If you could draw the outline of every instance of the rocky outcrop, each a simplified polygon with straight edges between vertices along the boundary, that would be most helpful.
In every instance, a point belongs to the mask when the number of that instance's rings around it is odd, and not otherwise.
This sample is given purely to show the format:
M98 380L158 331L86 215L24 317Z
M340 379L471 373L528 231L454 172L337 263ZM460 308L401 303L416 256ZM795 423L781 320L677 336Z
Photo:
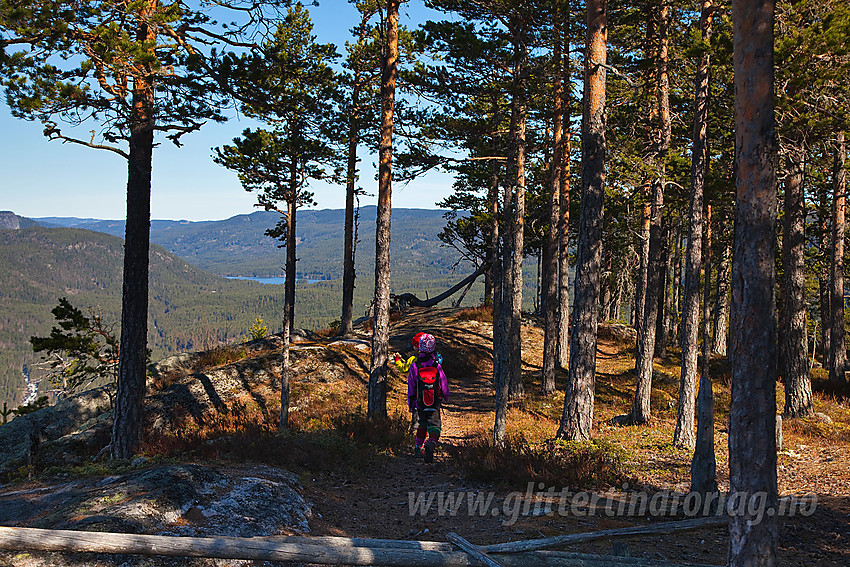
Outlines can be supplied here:
M64 400L53 406L18 417L0 428L0 473L7 472L11 469L26 464L34 457L46 457L47 461L41 459L40 463L49 466L55 464L75 464L87 454L95 453L109 441L109 430L111 426L111 400L109 387L103 387L88 391Z
M0 229L10 230L16 230L21 228L20 223L19 217L10 211L0 211Z
M229 347L238 361L210 368L207 353L183 353L169 357L150 367L147 383L148 392L144 405L146 431L161 434L177 433L189 423L199 424L217 414L231 411L235 408L264 412L279 406L282 338L275 335L245 344ZM0 428L0 475L7 474L30 462L41 468L56 466L75 466L92 459L103 452L110 442L112 421L110 388L103 387L71 397L56 405L17 418ZM303 341L290 346L290 358L294 382L334 382L365 371L346 350L344 344L339 348L310 343L316 335L302 333Z
M179 464L150 466L118 475L70 480L53 485L0 493L0 525L56 529L203 537L208 536L257 537L309 532L309 521L312 516L312 505L303 498L298 478L289 472L266 466L219 467ZM13 552L0 552L0 564L54 567L80 567L93 565L152 566L197 566L248 564L224 560L59 553L26 553L26 563L20 562Z
M24 228L30 228L40 226L38 223L30 219L16 215L10 211L0 211L0 229L11 230L16 230Z

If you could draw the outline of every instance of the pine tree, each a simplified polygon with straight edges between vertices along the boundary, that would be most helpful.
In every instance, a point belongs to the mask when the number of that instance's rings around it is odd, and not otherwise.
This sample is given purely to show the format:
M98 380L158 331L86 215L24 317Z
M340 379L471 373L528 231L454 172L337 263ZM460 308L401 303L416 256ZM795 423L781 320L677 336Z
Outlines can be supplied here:
M600 269L605 176L606 129L605 118L606 84L607 40L607 0L592 0L587 2L587 34L585 56L585 88L583 121L581 207L579 221L578 257L576 266L573 327L570 339L570 360L563 412L557 435L558 439L585 440L591 438L593 421Z
M270 40L264 43L260 52L225 58L223 65L246 114L269 123L273 129L244 130L242 138L233 139L233 144L216 149L215 162L237 172L244 189L257 194L258 206L280 212L281 220L266 234L280 240L286 248L286 273L284 307L280 424L281 429L288 427L289 399L289 337L294 321L296 270L296 225L298 208L314 204L308 185L311 180L327 178L338 179L339 155L334 144L333 120L338 89L337 79L330 65L337 56L334 45L315 43L309 12L299 4L290 9Z
M57 0L24 5L6 2L0 3L0 28L4 33L4 46L22 46L21 51L4 52L6 95L14 116L42 121L47 138L109 151L128 160L127 203L118 388L111 448L112 458L128 458L137 452L141 438L142 400L145 394L151 174L155 136L164 135L179 145L181 136L199 129L205 122L224 120L220 109L226 107L210 61L217 53L209 48L211 42L250 45L249 25L221 26L211 17L212 6L195 9L179 3L167 4L154 0L126 3L91 0L74 3ZM274 15L281 2L271 2L246 8L226 1L215 5L215 11L235 7L246 21L261 22ZM59 121L74 125L95 123L93 137L84 140L62 131Z
M733 3L734 48L737 168L736 185L737 191L731 315L731 399L729 427L730 492L741 494L745 503L760 497L764 507L756 512L750 507L738 509L730 518L730 548L728 562L731 567L750 565L774 565L776 561L778 529L775 511L777 504L776 403L775 392L777 349L776 333L775 274L776 247L775 227L777 218L775 117L774 112L774 5L772 0L744 0ZM753 521L757 512L760 521Z
M399 31L398 27L400 0L387 0L386 9L385 48L382 66L380 139L378 185L378 207L376 223L376 256L373 331L372 335L367 415L373 419L387 417L387 369L389 349L390 249L393 141L396 82L398 74L398 49Z

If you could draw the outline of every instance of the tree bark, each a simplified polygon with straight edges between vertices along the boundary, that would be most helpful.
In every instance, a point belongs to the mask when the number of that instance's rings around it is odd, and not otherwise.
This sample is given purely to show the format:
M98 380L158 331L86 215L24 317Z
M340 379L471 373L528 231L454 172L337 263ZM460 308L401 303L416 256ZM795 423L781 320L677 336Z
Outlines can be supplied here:
M527 54L523 38L516 38L517 61L514 72L514 85L512 99L512 118L511 161L513 170L509 176L509 181L513 186L513 214L510 233L511 239L510 287L507 289L509 310L508 341L510 350L509 363L509 400L518 400L524 396L524 387L522 375L522 351L521 328L522 314L521 310L523 278L522 269L524 252L525 200L526 119L527 113L526 92Z
M681 335L681 312L683 260L683 233L684 219L680 217L678 222L674 244L675 248L672 273L671 291L670 295L672 300L671 305L670 320L669 324L670 328L670 339L674 344L681 345L680 337Z
M559 226L561 218L560 203L560 191L562 152L562 117L563 113L560 62L562 58L562 35L560 11L556 10L556 20L554 32L554 51L553 56L556 63L553 92L553 155L551 168L549 212L549 228L544 249L545 276L543 309L544 329L544 339L541 384L541 393L546 396L555 392L555 375L557 364L558 322L559 308L558 294L559 246L560 241Z
M663 247L661 254L663 259L662 264L662 271L660 275L660 281L658 299L658 314L656 324L655 357L663 358L667 357L668 334L669 330L668 320L670 309L670 285L671 281L670 274L670 270L672 262L672 248L670 244L669 223L670 221L669 214L667 220L664 224L662 239Z
M709 302L704 299L703 306L702 333L702 368L699 384L699 404L696 443L691 465L691 490L705 495L717 492L715 447L714 440L714 409L713 390L710 375L710 351L709 347L710 311ZM704 236L702 240L705 272L704 297L708 298L711 282L711 206L707 205L703 228Z
M712 347L712 352L718 354L723 355L727 355L727 333L729 298L731 248L728 244L724 244L717 270L717 280L714 315Z
M398 28L400 0L387 0L386 29L386 48L382 71L381 100L381 136L379 154L379 181L376 230L375 306L372 337L367 415L370 419L387 417L387 368L389 344L391 199L393 117L397 71L399 33Z
M672 136L669 88L668 57L669 43L669 25L670 21L668 0L660 0L659 15L659 45L657 67L659 122L658 176L661 185L662 195L666 185L666 162ZM666 319L667 313L666 304L669 264L670 266L669 247L669 227L670 215L664 215L662 207L659 257L659 279L656 295L658 300L654 354L661 357L666 357L667 323Z
M737 191L734 253L733 258L731 318L731 398L729 432L730 492L741 492L749 503L758 497L765 507L755 511L753 506L739 507L730 519L730 549L728 559L730 567L757 565L776 566L778 529L776 514L777 499L776 408L775 388L777 349L776 336L775 277L777 201L775 164L776 154L774 107L774 33L775 5L773 0L741 0L732 4L734 37Z
M494 440L497 445L501 445L506 437L507 414L509 396L511 348L509 342L510 309L508 296L511 285L512 272L510 268L511 262L511 238L510 233L512 223L507 221L512 216L513 193L510 181L512 171L507 167L506 172L507 181L503 189L503 208L502 217L506 223L501 226L496 222L494 226L494 232L499 248L497 252L497 261L498 269L494 269L494 375L495 401ZM514 125L510 126L512 133Z
M659 46L656 64L657 91L659 114L656 158L656 176L652 185L653 196L649 240L649 257L641 331L638 337L636 364L637 383L634 401L629 421L634 424L642 424L648 422L651 414L650 401L655 343L659 310L659 296L662 290L664 250L664 188L666 181L666 161L670 143L671 131L669 96L669 80L667 71L668 47L669 9L665 0L661 0L658 15Z
M821 351L821 361L824 368L828 367L830 344L831 316L829 283L831 267L831 243L829 223L830 209L827 189L822 184L819 190L819 205L818 210L820 239L819 294L819 306L822 338Z
M650 239L650 231L652 216L652 200L651 196L647 194L642 210L640 240L640 256L639 271L635 288L634 311L634 322L637 338L635 348L635 355L636 361L638 356L638 349L643 331L643 320L646 301L646 293L649 261Z
M641 332L638 336L636 366L637 384L631 412L629 416L629 424L643 424L648 422L651 414L650 401L656 328L656 321L658 314L658 294L663 266L661 255L663 191L660 179L656 179L653 185L653 195L650 234L650 257L647 272L647 283L641 328Z
M344 232L342 308L341 321L339 333L343 336L351 335L353 331L353 297L356 276L355 269L355 206L357 167L357 149L359 144L360 130L360 93L363 81L362 72L358 63L354 71L351 99L351 111L349 119L346 178L346 190ZM358 43L362 45L366 38L368 15L363 14L359 31Z
M690 200L688 214L690 219L686 250L684 284L684 307L682 317L682 356L677 417L674 433L674 446L693 448L696 440L694 436L695 392L697 381L697 366L700 295L700 266L702 261L703 205L705 182L708 165L708 148L707 141L708 119L709 78L711 61L710 51L706 50L702 55L698 64L695 91ZM712 0L703 0L700 21L702 40L706 43L710 43L713 30L711 15L713 9Z
M558 366L565 369L569 366L570 320L569 279L569 235L570 211L571 155L571 135L570 116L571 84L569 57L569 40L564 45L565 49L564 58L558 63L563 75L565 84L562 90L562 144L560 176L560 209L561 217L559 223L559 277L558 290L559 302L558 325ZM567 11L566 24L569 27L570 15Z
M582 183L579 228L578 256L576 268L573 325L570 337L570 360L563 412L557 435L558 439L585 440L591 438L593 419L598 315L599 305L599 279L604 201L606 136L605 128L606 76L607 46L607 0L587 0L587 34L585 60L584 103L582 157Z
M506 368L507 354L504 301L504 279L503 256L500 244L500 230L498 204L498 198L491 200L492 224L492 235L494 247L494 262L491 271L493 275L493 381L495 393L495 403L494 440L497 445L501 445L505 440L508 391L508 384Z
M279 418L279 427L281 431L288 429L289 423L290 393L290 340L294 317L296 265L297 260L295 248L296 238L296 205L295 198L297 183L297 170L293 167L290 180L290 186L293 190L292 198L287 201L287 228L286 245L287 255L285 289L284 298L281 360L282 358L280 403Z
M830 318L831 324L829 357L828 364L830 381L844 383L846 362L844 300L844 266L845 210L846 176L846 149L844 133L839 131L837 147L834 160L833 199L832 248L830 288Z
M780 358L785 386L785 415L789 417L805 416L813 411L811 387L808 369L805 292L805 256L804 150L802 142L797 140L792 143L787 160L788 175L785 188L784 211L784 228L782 252L784 297L782 302L783 328L781 347L784 351Z
M488 244L486 254L486 262L490 267L485 278L485 305L493 306L495 304L494 297L494 293L496 285L495 281L497 265L499 230L498 232L498 217L499 211L498 198L500 181L499 174L499 164L495 161L491 161L490 166L490 184L488 192L488 205L491 218L491 229L488 238Z
M110 450L112 459L129 459L137 453L141 439L142 405L146 390L146 378L150 220L151 179L155 121L153 113L155 106L154 84L139 80L132 95L133 121L130 127L127 192L127 212L123 274L121 332L117 390ZM146 23L139 23L136 33L137 42L153 41L154 33ZM151 1L148 11L155 11L155 2Z

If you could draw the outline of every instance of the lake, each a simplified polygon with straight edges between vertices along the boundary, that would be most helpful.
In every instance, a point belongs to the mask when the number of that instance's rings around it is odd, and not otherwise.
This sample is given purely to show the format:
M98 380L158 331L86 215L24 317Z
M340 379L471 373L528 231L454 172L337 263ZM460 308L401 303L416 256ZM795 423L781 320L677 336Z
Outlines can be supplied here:
M226 279L248 280L271 285L283 285L287 279L283 276L277 277L258 277L236 276L226 276ZM323 280L310 279L295 280L299 282L315 283Z

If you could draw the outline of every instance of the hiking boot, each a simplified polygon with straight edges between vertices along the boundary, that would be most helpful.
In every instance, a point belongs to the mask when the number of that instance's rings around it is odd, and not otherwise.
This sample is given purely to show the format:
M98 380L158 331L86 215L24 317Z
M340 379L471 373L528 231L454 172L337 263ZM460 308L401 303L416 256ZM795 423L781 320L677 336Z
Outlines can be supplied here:
M427 463L432 463L436 444L432 441L427 441L424 446L424 461Z
M422 455L422 447L416 446L414 449L413 456L416 458L420 458Z

